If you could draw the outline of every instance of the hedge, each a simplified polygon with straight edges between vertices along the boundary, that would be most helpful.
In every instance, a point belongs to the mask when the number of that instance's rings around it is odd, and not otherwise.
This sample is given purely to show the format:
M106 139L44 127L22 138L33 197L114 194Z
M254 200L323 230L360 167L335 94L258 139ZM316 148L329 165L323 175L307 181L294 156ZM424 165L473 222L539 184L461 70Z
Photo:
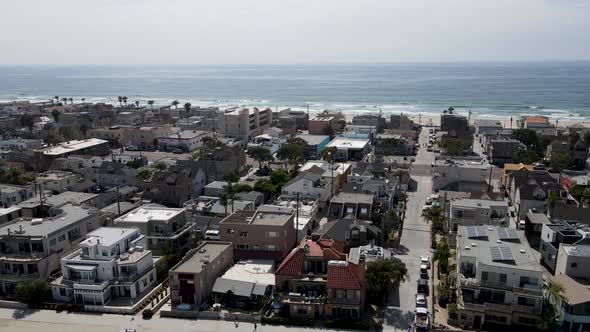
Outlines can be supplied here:
M296 318L274 317L262 317L260 321L264 324L277 325L281 325L304 326L311 326L315 323L311 320Z

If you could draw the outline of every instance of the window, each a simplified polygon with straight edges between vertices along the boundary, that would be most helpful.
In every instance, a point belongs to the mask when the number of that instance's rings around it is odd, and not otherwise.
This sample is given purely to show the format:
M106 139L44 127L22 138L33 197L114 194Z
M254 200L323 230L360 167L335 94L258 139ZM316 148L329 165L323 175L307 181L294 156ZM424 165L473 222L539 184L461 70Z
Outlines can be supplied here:
M156 225L158 224L154 225L154 232L157 233L164 233L164 227L161 225Z
M267 245L267 251L275 251L277 250L277 246L275 245L269 245L271 244Z
M500 274L499 277L500 283L504 283L505 284L507 280L507 275L505 274Z
M577 268L577 263L571 263L570 266L572 268Z
M154 280L153 275L153 273L150 273L149 276L149 281L152 282Z
M87 247L82 247L82 255L84 256L88 256L89 254L89 248ZM55 241L55 239L51 240L54 241ZM50 244L51 246L51 241Z
M266 236L269 237L278 237L278 232L272 231L268 231L270 232L266 232Z
M60 296L65 296L63 297L67 296L67 293L66 288L59 287L61 288L59 288Z
M237 247L238 249L242 249L246 250L249 249L249 245L245 244L238 244Z
M248 232L240 232L239 235L241 237L247 237L248 236Z
M361 208L361 214L367 214L368 213L368 209L366 208Z
M457 216L458 218L462 218L463 216L463 212L464 211L461 210L457 211Z
M55 239L51 239L49 243L50 246L53 246L57 244L57 239L53 238Z
M232 229L228 229L226 230L227 234L233 234L236 232Z
M353 208L349 207L350 208L346 208L346 214L352 214L353 212Z
M108 256L108 250L106 249L102 249L102 256L106 256L104 257Z
M61 242L65 241L66 237L65 238L65 234L60 235L58 237L58 241Z
M147 281L147 277L146 279L141 280L143 281L143 287L146 287L148 283Z
M542 244L542 250L545 251L546 249L546 245L544 244Z
M488 272L484 271L482 271L481 279L484 281L487 281L488 279Z

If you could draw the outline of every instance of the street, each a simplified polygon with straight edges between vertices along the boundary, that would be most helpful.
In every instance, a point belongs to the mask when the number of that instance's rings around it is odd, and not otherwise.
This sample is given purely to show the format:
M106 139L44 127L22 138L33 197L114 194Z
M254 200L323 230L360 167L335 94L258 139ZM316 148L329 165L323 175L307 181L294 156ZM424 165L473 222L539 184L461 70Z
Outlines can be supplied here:
M416 157L416 161L412 167L412 177L417 183L416 191L407 193L408 195L406 214L398 253L398 257L405 263L408 270L408 279L395 291L390 294L385 314L384 331L407 331L413 322L414 316L416 290L419 274L420 256L432 257L430 246L430 225L421 217L422 207L426 199L431 193L431 179L430 172L431 164L434 160L434 152L429 152L424 148L420 148ZM428 129L424 128L420 134L419 141L421 145L428 140ZM418 168L419 172L415 175L414 167ZM431 299L429 298L429 308Z

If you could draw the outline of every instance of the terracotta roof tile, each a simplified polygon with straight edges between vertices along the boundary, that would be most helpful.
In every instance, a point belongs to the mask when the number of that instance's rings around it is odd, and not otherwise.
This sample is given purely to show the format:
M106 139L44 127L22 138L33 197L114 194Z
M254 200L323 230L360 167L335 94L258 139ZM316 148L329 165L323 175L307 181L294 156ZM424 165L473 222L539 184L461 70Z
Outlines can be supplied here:
M303 268L304 256L304 250L300 247L293 250L283 261L275 271L275 275L297 275L301 274Z
M327 287L333 289L362 289L361 285L355 272L350 267L351 263L346 263L346 265L328 265L327 282Z

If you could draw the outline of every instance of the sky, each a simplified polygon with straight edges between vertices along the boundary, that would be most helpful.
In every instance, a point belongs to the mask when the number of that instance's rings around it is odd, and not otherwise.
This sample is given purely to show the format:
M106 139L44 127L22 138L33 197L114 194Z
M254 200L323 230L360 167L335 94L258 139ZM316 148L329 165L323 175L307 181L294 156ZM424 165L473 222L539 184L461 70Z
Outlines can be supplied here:
M414 62L509 61L537 61L590 60L590 1L580 0L299 0L0 0L0 64L268 64Z

